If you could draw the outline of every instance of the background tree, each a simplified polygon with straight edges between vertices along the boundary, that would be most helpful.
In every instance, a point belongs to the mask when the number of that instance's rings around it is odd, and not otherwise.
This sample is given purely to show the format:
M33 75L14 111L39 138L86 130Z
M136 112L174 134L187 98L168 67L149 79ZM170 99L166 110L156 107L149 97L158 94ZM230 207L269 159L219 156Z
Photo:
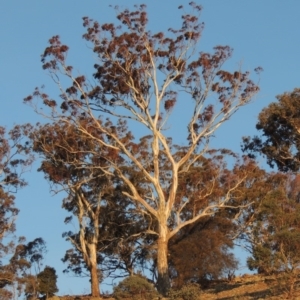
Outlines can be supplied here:
M7 299L12 296L13 288L17 278L16 279L15 267L11 264L7 262L13 253L18 242L14 235L15 229L15 220L19 211L15 205L15 193L26 184L22 176L32 162L32 158L29 154L26 144L22 144L23 135L29 128L28 124L23 126L16 126L6 134L6 129L0 126L0 289L0 297ZM22 238L18 241L22 242Z
M124 195L121 201L116 201L108 207L108 209L101 219L102 228L106 230L102 231L103 236L99 243L98 251L101 252L103 259L101 263L101 270L108 276L112 278L131 276L142 272L146 269L150 268L152 259L151 250L152 238L146 233L148 226L148 220L144 216L137 213L128 202L124 201Z
M275 274L281 288L283 287L288 291L289 299L292 299L299 273L300 261L300 211L299 194L300 190L299 181L299 175L295 176L277 174L277 187L268 193L264 198L259 209L256 213L254 226L253 230L254 234L254 242L252 245L252 257L249 257L247 262L250 270L256 270L260 273L269 274Z
M234 240L236 245L246 249L249 253L253 254L253 245L254 245L261 240L255 235L255 227L258 221L258 213L261 209L261 206L268 194L281 187L284 181L281 173L269 173L263 169L257 167L253 173L249 175L233 196L233 198L238 197L242 197L246 203L250 204L240 211L233 220L234 227L230 234L230 235Z
M208 145L216 130L242 106L246 105L259 90L258 86L249 78L249 72L235 71L229 72L222 69L223 65L233 52L229 46L216 46L212 54L202 52L198 53L197 45L202 33L203 24L199 22L201 7L191 1L192 13L183 13L181 29L170 29L168 34L161 32L153 34L147 29L148 17L144 5L137 6L135 11L124 10L118 13L117 18L122 25L116 26L111 23L102 25L86 17L83 20L87 31L84 38L91 43L98 58L93 79L75 75L72 67L67 64L66 59L68 47L62 44L58 36L51 38L42 56L43 68L48 70L60 89L62 101L60 105L37 88L33 95L26 98L25 102L34 104L33 97L39 97L50 110L48 117L59 120L75 127L86 139L109 152L115 152L134 170L143 174L147 194L140 194L128 175L111 156L103 157L106 163L98 166L108 177L115 173L128 187L129 191L124 193L138 207L156 223L155 231L149 228L148 232L156 236L155 242L157 246L157 286L160 293L166 294L170 286L168 270L168 243L182 228L204 217L214 215L217 210L225 207L231 198L231 193L247 177L246 173L241 176L230 176L223 194L209 202L203 194L198 201L207 204L201 206L189 217L182 218L183 210L191 200L187 197L179 199L177 193L180 174L187 173L193 165L201 162L208 151ZM183 128L187 128L185 143L180 150L181 155L175 155L179 152L172 142L169 122L176 120L176 108L180 110L183 106L189 113L189 117L181 120ZM227 169L219 165L213 178L224 177ZM71 80L71 86L64 89L60 80L62 74ZM132 127L135 131L135 137L128 129ZM166 172L161 170L161 166L168 168Z
M280 171L298 171L300 166L300 89L295 89L294 91L277 96L277 102L273 102L263 109L259 115L256 129L263 134L260 136L255 136L254 138L244 137L244 143L242 149L250 154L252 157L258 154L261 154L265 156L268 164L272 167L277 166Z
M51 185L53 191L64 191L67 195L63 201L63 208L72 214L65 219L65 223L70 223L75 216L79 228L77 232L67 231L63 236L71 242L76 252L72 250L67 251L63 260L70 262L68 270L72 270L75 274L79 275L83 273L85 267L88 271L91 281L91 291L93 296L100 296L99 283L98 265L100 257L97 252L98 243L100 238L100 217L101 211L107 204L113 193L113 186L111 176L106 176L103 170L108 167L106 161L101 157L104 156L114 158L117 164L118 156L113 157L99 147L99 145L81 135L75 127L61 122L53 125L49 124L39 126L30 133L34 151L40 154L42 161L41 166L39 170L44 172L46 178Z
M13 266L15 274L17 275L18 288L20 292L24 291L25 295L28 299L34 299L38 298L39 294L38 285L39 287L37 275L41 272L42 267L45 253L46 253L46 245L45 241L41 238L37 238L25 244L25 241L24 241L16 246L14 254L10 260L10 264Z
M125 189L115 175L109 173L109 166L106 162L109 158L121 167L122 159L116 152L102 147L87 138L75 127L61 122L36 126L30 133L33 151L39 154L42 160L39 170L44 172L45 178L49 181L52 191L58 192L63 191L67 193L67 197L63 201L63 208L72 214L65 219L65 223L72 222L75 216L79 231L67 231L62 235L72 243L73 248L66 251L63 261L69 263L66 272L71 271L79 276L86 275L91 278L91 291L94 296L99 296L99 281L105 276L110 276L117 270L121 276L134 274L135 267L142 258L141 253L141 245L137 251L137 240L141 235L145 226L145 220L134 213L134 207L122 193ZM140 184L138 174L132 174L136 179L136 188ZM86 122L86 126L90 125L86 117L82 122ZM120 274L120 270L124 270L126 274Z
M262 205L258 208L254 217L252 236L252 256L248 260L249 267L263 273L275 273L280 272L279 281L281 288L283 283L287 289L290 297L292 298L299 266L298 248L299 244L298 219L299 209L298 205L299 199L299 180L298 175L284 175L279 173L272 175L272 181L273 189L263 198ZM244 137L242 149L252 157L261 154L266 157L268 163L272 168L276 166L281 171L286 172L290 171L295 174L299 170L300 128L299 117L300 89L294 89L294 91L277 96L277 102L273 102L263 109L259 115L256 127L261 133L261 136L249 137Z
M233 241L230 237L233 225L231 221L225 218L217 217L209 217L205 218L190 228L186 227L176 241L170 243L170 263L171 277L175 287L180 288L188 282L198 283L205 287L210 280L215 280L233 273L237 269L238 263L231 251L233 247Z
M56 283L57 279L56 271L53 267L46 266L43 271L42 271L37 275L38 283L38 292L43 295L46 296L46 299L53 296L58 290Z
M264 170L255 165L255 161L249 161L232 170L227 170L224 176L230 180L231 176L240 176L247 173L247 178L236 187L231 193L230 199L224 209L219 209L214 215L204 218L184 228L171 240L170 246L171 273L176 285L180 286L187 281L197 282L203 285L207 284L207 280L215 279L233 274L237 266L237 262L231 251L233 244L248 248L250 244L252 230L251 226L255 220L255 214L266 194L274 189L273 177ZM223 177L215 178L213 173L218 170L217 166L223 161L224 157L219 155L214 159L218 161L218 165L211 160L202 166L195 165L179 182L178 197L189 197L191 201L195 196L195 200L188 205L186 213L188 217L190 213L195 211L197 207L208 203L198 202L200 190L204 193L206 201L211 201L223 195L227 182Z

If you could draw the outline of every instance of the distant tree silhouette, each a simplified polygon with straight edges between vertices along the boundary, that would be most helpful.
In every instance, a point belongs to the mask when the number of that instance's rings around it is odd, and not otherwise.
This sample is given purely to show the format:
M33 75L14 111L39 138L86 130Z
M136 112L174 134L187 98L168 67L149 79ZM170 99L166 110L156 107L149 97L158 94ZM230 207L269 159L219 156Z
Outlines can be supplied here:
M56 284L57 280L56 270L52 267L46 266L43 271L42 271L37 275L38 285L38 292L42 295L46 296L46 299L53 296L57 291L58 293L58 289Z

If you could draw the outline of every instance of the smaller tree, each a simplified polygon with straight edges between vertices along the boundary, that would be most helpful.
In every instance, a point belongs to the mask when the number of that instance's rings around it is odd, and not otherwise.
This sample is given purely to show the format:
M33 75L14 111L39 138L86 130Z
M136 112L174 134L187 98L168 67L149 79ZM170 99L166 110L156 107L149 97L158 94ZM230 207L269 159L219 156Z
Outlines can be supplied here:
M19 211L15 204L15 193L27 184L22 177L22 176L32 162L32 158L29 154L26 143L22 144L23 133L27 132L30 127L29 125L20 126L18 125L8 132L7 132L5 128L0 126L0 298L3 297L6 299L13 297L17 280L16 267L9 261L15 250L17 243L23 243L23 238L17 240L14 234L16 229L15 225L15 221Z
M300 264L300 205L299 201L300 189L299 185L300 179L299 175L295 176L278 174L279 180L277 188L267 194L263 200L259 209L256 215L256 221L253 225L254 242L252 245L252 257L248 258L247 262L250 270L256 270L260 273L275 275L278 282L278 286L285 289L291 300L295 291L295 286L298 279Z
M53 267L46 266L42 272L41 272L37 275L38 285L38 292L43 295L46 296L46 299L53 296L58 290L56 283L57 279L56 271Z
M38 153L43 160L39 171L43 171L54 192L64 191L68 194L63 200L62 207L69 212L70 216L65 219L65 224L73 222L78 224L78 230L65 232L62 236L72 243L72 248L66 251L62 261L68 264L64 272L72 272L78 276L90 276L92 295L98 297L100 293L99 284L104 275L110 276L118 270L118 276L126 276L134 274L136 266L142 263L145 257L145 249L141 244L142 233L148 228L144 216L136 213L137 209L133 207L131 202L122 192L129 191L128 187L109 169L109 165L106 160L110 159L126 170L136 188L142 193L143 182L141 172L136 172L125 164L117 152L98 145L81 134L75 127L63 122L36 126L30 133L32 150ZM85 117L82 121L90 129L91 122ZM124 129L122 124L117 130ZM102 133L98 132L100 139Z
M32 241L27 243L19 243L16 248L14 254L10 260L10 264L13 266L15 274L17 275L18 287L20 292L24 290L26 297L34 299L38 297L38 284L37 275L41 270L42 264L46 250L46 245L45 241L41 238L37 238Z
M53 124L40 125L30 132L30 136L32 143L32 150L40 155L42 159L42 163L39 171L44 172L46 178L49 182L53 191L65 191L67 195L63 200L62 207L72 214L65 219L65 223L69 223L73 220L78 223L78 230L74 232L70 231L63 234L63 237L70 241L74 249L69 249L62 261L70 263L66 271L72 271L77 275L82 275L85 268L91 280L91 287L92 295L96 297L100 295L98 265L100 257L97 252L97 247L99 239L101 238L100 231L101 222L100 217L103 208L110 199L114 189L113 186L111 176L105 176L105 173L101 169L105 163L103 156L109 157L109 153L105 152L96 144L86 139L74 126L70 126L61 121ZM88 127L88 120L81 120ZM117 160L118 156L113 156Z
M299 88L290 93L287 93L277 96L277 102L273 102L263 109L259 115L256 128L262 135L251 138L244 136L242 150L248 152L253 158L257 153L266 156L268 164L272 167L277 166L280 171L298 171L300 167L300 90Z

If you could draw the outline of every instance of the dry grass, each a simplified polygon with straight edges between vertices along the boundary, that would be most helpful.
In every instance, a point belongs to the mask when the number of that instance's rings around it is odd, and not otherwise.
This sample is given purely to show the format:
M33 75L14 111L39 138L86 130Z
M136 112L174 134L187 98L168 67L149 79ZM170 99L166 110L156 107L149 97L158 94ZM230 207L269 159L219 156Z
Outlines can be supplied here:
M238 277L231 281L221 280L212 282L208 288L202 291L201 295L199 300L251 300L268 299L272 300L287 299L291 300L294 299L300 299L300 286L298 281L297 291L294 295L294 298L286 295L285 290L278 290L278 281L274 276L270 276L250 275L245 274L245 275ZM54 300L75 300L98 300L102 299L109 300L115 300L110 296L104 296L101 298L95 298L85 295L80 296L66 296L58 297Z
M294 294L294 298L286 295L286 291L283 289L279 289L278 282L279 277L270 276L250 275L246 275L248 274L236 278L230 282L226 281L222 281L214 282L208 290L204 290L202 294L200 299L211 300L219 299L226 300L241 300L243 299L248 300L269 299L273 300L286 299L300 299L300 287L298 287L299 291Z

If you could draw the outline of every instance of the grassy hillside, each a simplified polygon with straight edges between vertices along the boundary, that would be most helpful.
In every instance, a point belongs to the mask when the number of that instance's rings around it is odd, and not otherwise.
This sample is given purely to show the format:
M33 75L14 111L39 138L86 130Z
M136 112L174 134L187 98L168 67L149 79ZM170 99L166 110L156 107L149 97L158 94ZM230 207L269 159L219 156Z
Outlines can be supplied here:
M240 277L237 277L230 281L226 280L222 280L211 282L209 286L200 292L199 300L213 300L217 299L222 300L248 300L269 299L273 300L286 299L300 299L300 289L299 285L300 281L295 283L295 291L292 295L288 295L289 284L286 284L286 278L281 275L271 276L249 275L246 274ZM97 300L100 298L94 298L87 295L82 295L78 296L70 296L54 297L50 300ZM102 299L111 300L115 300L111 295L102 296ZM160 298L164 300L168 298ZM127 300L131 299L123 299Z

